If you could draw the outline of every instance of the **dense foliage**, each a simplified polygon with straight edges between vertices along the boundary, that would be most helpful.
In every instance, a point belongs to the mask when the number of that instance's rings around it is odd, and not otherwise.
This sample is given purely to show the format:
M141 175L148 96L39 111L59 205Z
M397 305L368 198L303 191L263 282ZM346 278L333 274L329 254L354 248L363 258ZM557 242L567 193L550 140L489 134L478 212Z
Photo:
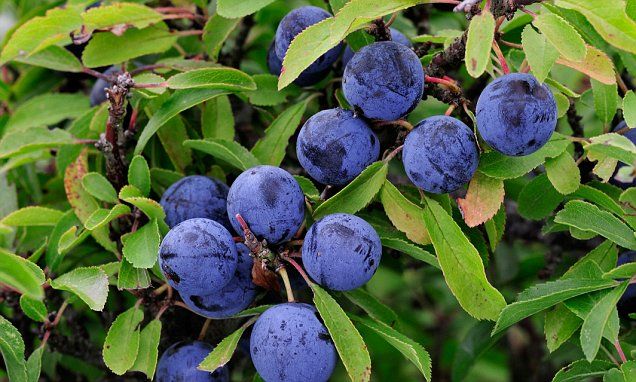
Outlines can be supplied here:
M125 2L84 0L0 0L1 68L0 109L0 379L18 382L91 380L336 381L636 381L636 252L636 129L636 0L130 0Z

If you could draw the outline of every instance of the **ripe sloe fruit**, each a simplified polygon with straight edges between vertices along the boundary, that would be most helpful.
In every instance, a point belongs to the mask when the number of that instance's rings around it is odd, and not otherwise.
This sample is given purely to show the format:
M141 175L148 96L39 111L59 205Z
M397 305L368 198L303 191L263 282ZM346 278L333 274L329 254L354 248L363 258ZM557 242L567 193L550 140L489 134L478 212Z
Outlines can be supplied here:
M392 41L396 42L412 49L412 44L410 40L402 33L394 28L390 28L390 32ZM355 54L348 44L343 53L342 60L342 64L344 68L353 56Z
M330 68L325 69L325 70L317 72L309 72L308 70L304 70L293 82L297 85L302 86L310 86L315 84L321 81L326 78L330 71ZM282 69L282 60L276 56L274 49L275 42L272 42L268 51L267 60L268 68L271 73L279 77Z
M364 220L354 215L339 213L328 215L314 223L306 234L302 248L302 257L305 268L310 277L321 285L333 290L344 291L350 290L360 287L370 280L380 263L382 248L379 236L370 224Z
M237 256L236 246L231 235L226 228L215 221L203 218L196 218L184 221L172 228L164 238L159 249L159 265L169 284L179 291L188 295L202 295L221 288L228 284L233 277L237 267Z
M353 179L369 165L378 159L380 151L379 141L376 135L369 127L365 121L357 117L350 111L337 108L321 111L309 118L301 129L298 137L296 149L299 162L311 177L324 184L337 185L344 185Z
M626 165L622 162L619 162L617 166L616 171L610 179L610 183L622 188L625 189L636 186L636 179L630 183L625 183L615 179L616 174L620 168L624 167ZM631 129L626 132L623 135L631 141L632 143L636 144L636 129ZM627 127L626 121L623 121L617 125L612 131L615 132Z
M226 201L229 188L226 184L216 179L203 176L196 175L184 177L170 186L164 193L161 198L160 203L166 214L166 222L169 227L173 227L183 221L194 218L206 218L217 221L230 230L231 226L227 217Z
M354 108L358 112L371 119L388 120L396 120L406 115L416 107L422 96L424 87L424 74L421 62L412 49L393 41L384 41L365 46L356 53L347 65L344 72L342 89L347 100Z
M104 89L112 85L112 84L103 79L97 79L91 89L90 96L89 95L90 106L95 106L100 104L106 101L106 94ZM104 75L110 75L116 73L120 71L120 66L114 65L103 72Z
M307 28L332 16L331 14L321 8L313 6L303 6L291 11L282 19L277 28L275 38L275 51L276 55L282 62L289 47L293 39L300 33ZM342 49L341 43L321 56L306 69L306 71L314 73L323 71L330 68L337 59Z
M260 376L267 382L320 382L327 381L331 375L336 363L336 350L324 325L319 321L316 310L313 306L302 303L283 303L270 308L261 315L254 325L250 339L250 352L253 363Z
M249 306L254 300L256 293L256 286L252 281L252 275L251 275L253 263L249 250L244 244L240 243L236 245L238 254L238 263L234 276L227 285L220 289L211 289L206 295L188 295L184 293L180 293L183 300L192 310L199 314L208 318L213 318L217 319L226 318L240 312Z
M266 165L262 165L248 169L238 176L230 188L227 201L228 216L236 232L243 236L243 231L235 216L240 213L256 237L265 239L272 244L277 244L291 239L301 226L304 220L305 206L305 200L302 190L294 178L286 171L280 168Z
M157 382L179 382L183 381L194 382L229 382L229 370L225 367L220 367L212 373L205 371L198 370L197 367L214 348L212 345L199 341L181 342L176 343L167 349L162 355L157 364L156 379Z
M523 156L531 154L541 148L550 138L555 129L557 121L557 111L556 102L550 89L545 85L540 84L533 75L521 73L512 73L498 78L492 82L484 89L479 98L476 110L477 127L481 136L492 148L506 155L513 156Z
M439 194L455 191L472 179L479 163L479 154L474 135L471 129L462 122L449 116L433 116L423 120L410 132L405 140L402 159L408 177L416 186L428 192Z
M626 315L632 313L636 313L636 285L632 284L627 287L627 289L621 297L617 306L619 311L622 315ZM629 263L636 261L636 251L629 251L621 254L618 259L617 266L623 265Z

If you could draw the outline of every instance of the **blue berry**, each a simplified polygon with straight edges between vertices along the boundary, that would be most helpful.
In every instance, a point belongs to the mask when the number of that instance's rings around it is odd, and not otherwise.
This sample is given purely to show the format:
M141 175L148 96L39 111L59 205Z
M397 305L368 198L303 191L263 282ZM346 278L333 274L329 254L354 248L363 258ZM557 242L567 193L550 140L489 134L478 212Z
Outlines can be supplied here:
M471 180L477 168L479 160L479 154L474 135L471 129L459 120L446 116L435 116L423 120L410 132L405 141L402 160L408 177L416 186L428 192L439 194L455 191Z
M252 273L253 260L247 247L243 243L236 244L238 255L238 264L234 276L228 284L219 290L214 288L210 293L203 295L188 295L184 293L180 293L183 300L192 310L199 314L208 318L220 319L229 317L247 308L254 300L256 293L256 286L252 281Z
M326 216L313 224L306 234L302 248L302 257L305 268L310 277L321 285L333 290L344 291L355 289L363 285L371 279L380 262L382 251L381 241L378 235L371 225L364 220L354 215L339 213Z
M287 51L293 39L300 33L307 28L332 16L331 14L321 8L313 6L304 6L293 10L282 19L276 31L275 42L275 52L277 57L282 61L285 57ZM331 49L320 57L305 70L313 73L327 71L337 59L343 47L339 45Z
M321 81L326 78L329 74L330 68L325 69L327 70L316 72L309 72L308 70L304 70L293 82L299 86L310 86L315 84ZM268 66L270 73L279 77L282 69L282 60L277 57L274 50L274 46L275 42L270 45L268 52L267 59Z
M342 89L347 100L356 110L369 119L388 120L396 120L406 115L416 107L422 97L424 86L424 74L421 62L412 49L393 41L385 41L368 45L359 50L348 63L344 72Z
M265 239L272 244L277 244L290 240L301 226L304 220L305 206L304 194L295 179L286 171L277 167L264 165L254 167L245 171L238 176L230 188L227 205L228 215L236 232L243 235L243 231L235 216L240 213L251 230L258 238Z
M194 382L226 382L230 381L229 374L227 367L221 367L212 373L205 371L198 370L197 367L214 348L212 345L199 341L181 342L176 343L167 349L162 355L157 364L156 379L157 382L179 382L183 381Z
M390 32L392 41L396 42L412 49L412 44L409 38L399 31L393 28L390 28ZM348 44L343 53L342 59L342 63L343 67L347 67L346 66L355 53L353 51Z
M103 79L97 79L91 89L90 96L89 95L90 106L95 106L100 104L106 101L106 94L104 89L112 85L112 84ZM115 65L108 68L103 74L110 75L119 72L121 68Z
M324 184L335 185L345 185L357 176L369 165L378 159L380 151L379 141L376 135L369 127L365 121L357 117L350 111L338 108L320 111L306 121L299 134L296 149L299 162L311 177Z
M251 358L258 373L267 382L323 382L329 379L334 369L336 362L336 350L325 327L318 319L316 309L311 305L300 303L284 303L270 308L261 315L254 325L250 339Z
M198 295L208 294L212 290L218 290L228 284L233 277L237 267L237 256L236 246L231 235L226 228L215 221L202 218L195 218L183 222L172 228L164 238L159 249L159 265L169 284L180 292L189 295L200 294Z
M506 155L515 156L523 156L528 155L538 150L547 143L555 129L557 121L557 109L555 100L551 91L547 86L539 83L535 77L529 74L513 73L497 78L485 88L479 98L476 111L477 127L482 138L494 149Z
M207 218L216 221L231 230L231 226L227 217L226 201L229 188L226 184L216 179L196 175L182 178L167 189L161 197L160 203L166 214L166 222L170 228L186 220L194 218Z

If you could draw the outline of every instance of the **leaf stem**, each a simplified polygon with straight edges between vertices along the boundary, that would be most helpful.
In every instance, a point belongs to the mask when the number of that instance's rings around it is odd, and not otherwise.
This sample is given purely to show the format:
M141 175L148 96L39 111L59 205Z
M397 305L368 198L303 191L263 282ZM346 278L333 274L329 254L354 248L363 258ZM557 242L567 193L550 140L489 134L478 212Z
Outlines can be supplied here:
M493 40L493 44L492 45L502 69L503 73L506 75L510 73L510 70L506 60L496 40Z
M211 323L211 319L209 318L207 318L202 327L198 337L198 341L202 341L204 339L208 329Z
M281 258L291 264L299 273L310 287L311 287L313 283L310 279L306 273L298 263L293 259L289 257L285 256L281 256Z
M60 307L53 321L45 323L46 327L47 328L42 340L40 347L42 347L46 346L48 339L49 339L53 329L54 328L58 325L62 318L63 314L68 306L68 302L64 301Z
M403 145L401 145L399 146L389 153L387 154L383 160L384 163L387 163L391 161L398 153L402 151L403 147Z
M628 362L627 361L627 359L618 339L614 343L614 345L618 353L622 363Z

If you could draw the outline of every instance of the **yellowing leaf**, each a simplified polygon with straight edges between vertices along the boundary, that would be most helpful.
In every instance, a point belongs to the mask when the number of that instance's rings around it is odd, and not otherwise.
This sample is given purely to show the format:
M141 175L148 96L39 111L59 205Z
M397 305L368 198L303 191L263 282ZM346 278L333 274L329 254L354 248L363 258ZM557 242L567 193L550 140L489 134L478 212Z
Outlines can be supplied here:
M492 14L487 11L483 11L472 19L469 26L466 44L465 62L468 72L472 77L476 78L482 75L485 71L487 66L490 61L490 55L492 43L494 37L495 25L495 20Z
M602 51L592 46L588 46L585 58L580 62L573 61L562 57L562 58L557 59L557 63L574 69L602 83L609 85L616 83L614 68L614 66L610 58Z
M501 179L492 178L479 172L477 172L471 181L465 198L456 200L462 212L464 220L469 227L475 227L485 222L493 217L499 209L504 199L504 185Z

